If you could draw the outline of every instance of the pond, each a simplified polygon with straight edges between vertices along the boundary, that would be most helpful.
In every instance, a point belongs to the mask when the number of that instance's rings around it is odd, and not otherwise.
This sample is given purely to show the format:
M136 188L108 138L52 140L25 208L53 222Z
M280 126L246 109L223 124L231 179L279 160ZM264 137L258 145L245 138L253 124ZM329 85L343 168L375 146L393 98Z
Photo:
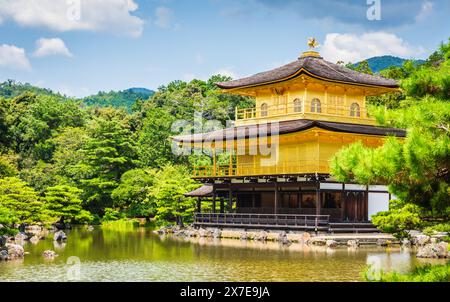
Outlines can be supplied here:
M185 239L162 238L153 234L150 229L143 228L118 230L97 228L91 233L84 228L77 228L67 232L69 240L64 244L57 244L50 238L36 244L26 243L24 251L29 252L22 261L0 262L0 281L242 281L362 281L361 272L367 264L372 264L386 271L393 269L400 272L406 272L423 263L410 251L406 251L399 248L362 248L355 250L346 248L330 249L323 247L311 247L294 244L288 247L281 246L277 243L244 242L239 240ZM42 252L50 249L56 251L60 256L52 260L43 259Z

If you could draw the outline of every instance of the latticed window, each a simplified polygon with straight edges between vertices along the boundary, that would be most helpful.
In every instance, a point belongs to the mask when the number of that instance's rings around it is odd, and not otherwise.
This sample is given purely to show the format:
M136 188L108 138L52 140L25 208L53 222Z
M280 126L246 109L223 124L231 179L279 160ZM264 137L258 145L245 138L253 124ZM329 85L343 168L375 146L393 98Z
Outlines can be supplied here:
M359 117L361 116L360 107L358 103L354 103L351 105L350 112L350 116L353 117Z
M314 98L311 103L311 112L314 113L321 113L321 103L319 99L315 98Z
M303 112L303 101L301 99L297 98L294 101L294 111L295 113L299 113Z
M268 115L268 105L265 103L261 105L261 117L267 117Z

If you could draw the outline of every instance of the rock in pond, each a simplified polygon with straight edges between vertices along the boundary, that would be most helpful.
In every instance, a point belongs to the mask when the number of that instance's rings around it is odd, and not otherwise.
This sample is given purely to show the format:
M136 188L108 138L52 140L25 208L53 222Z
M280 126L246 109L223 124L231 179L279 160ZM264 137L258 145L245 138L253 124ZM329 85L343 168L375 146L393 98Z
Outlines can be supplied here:
M43 252L43 257L47 259L53 259L59 256L55 251L49 250L47 250Z
M28 236L26 234L22 233L19 233L14 237L15 241L20 242L22 242L28 239Z
M21 245L15 244L6 244L7 256L7 260L12 260L23 259L25 254L24 249Z
M264 231L262 231L257 233L254 239L257 241L261 241L263 242L267 241L268 237L268 233Z
M34 236L29 239L30 243L35 244L39 243L40 239L38 236Z
M354 240L348 240L347 242L347 246L353 248L358 248L360 245L360 243L358 239Z
M327 240L326 242L326 246L329 248L334 248L338 246L338 242L334 240Z
M94 231L94 227L89 225L89 226L86 227L86 230L90 232Z
M444 242L439 242L441 243L435 243L427 244L418 248L417 257L420 258L449 258L450 256L448 249L448 243Z
M59 231L54 234L54 241L61 242L61 241L65 241L67 240L67 236L63 231Z
M422 234L415 237L415 244L418 246L424 246L430 242L430 236L424 235Z
M410 240L405 238L405 239L402 240L401 243L402 248L410 248L411 246L412 245Z
M281 244L286 245L290 245L291 243L291 242L288 238L286 232L281 232L278 237L278 240Z
M213 234L213 238L217 239L221 238L222 234L222 231L221 230L216 228L215 230L214 228Z

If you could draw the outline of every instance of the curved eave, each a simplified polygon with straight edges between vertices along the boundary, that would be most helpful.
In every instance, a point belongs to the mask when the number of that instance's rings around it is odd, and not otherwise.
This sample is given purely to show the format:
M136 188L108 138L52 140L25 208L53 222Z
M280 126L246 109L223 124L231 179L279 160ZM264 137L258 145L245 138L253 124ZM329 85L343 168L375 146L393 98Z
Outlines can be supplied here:
M252 88L274 84L283 82L291 80L301 76L301 75L305 74L312 78L328 82L343 84L357 86L361 87L376 88L381 88L388 89L397 90L401 87L398 85L380 85L363 83L337 80L323 77L317 75L311 72L304 68L302 68L295 73L289 76L282 78L264 82L246 85L238 86L229 86L227 87L226 83L215 83L219 88L223 89L223 91L228 93L239 90L248 88Z

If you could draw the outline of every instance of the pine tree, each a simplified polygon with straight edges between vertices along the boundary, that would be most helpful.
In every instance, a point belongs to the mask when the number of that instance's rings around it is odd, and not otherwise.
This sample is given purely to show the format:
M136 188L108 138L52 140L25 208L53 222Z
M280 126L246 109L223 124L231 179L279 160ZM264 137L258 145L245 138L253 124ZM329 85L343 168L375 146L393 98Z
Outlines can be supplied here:
M57 185L59 186L50 187L46 190L44 199L45 203L45 208L53 214L53 216L59 217L61 222L88 222L92 220L92 216L89 212L85 211L82 207L82 201L80 197L82 190L78 189L78 188L66 185Z

